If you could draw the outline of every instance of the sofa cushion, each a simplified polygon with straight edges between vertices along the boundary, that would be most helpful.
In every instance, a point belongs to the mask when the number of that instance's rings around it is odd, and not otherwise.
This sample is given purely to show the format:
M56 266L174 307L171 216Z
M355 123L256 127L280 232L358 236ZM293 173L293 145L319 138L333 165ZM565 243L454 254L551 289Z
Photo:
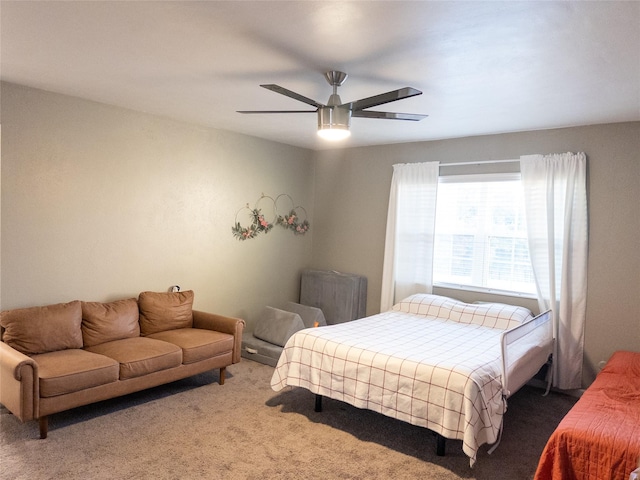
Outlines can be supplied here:
M176 345L158 340L144 337L137 337L117 340L89 347L85 350L94 353L104 355L117 361L120 365L120 371L119 376L120 380L138 377L158 371L180 366L182 362L182 350Z
M266 306L263 311L252 334L257 338L279 346L284 346L289 338L296 332L305 328L305 326L301 318L298 314Z
M155 333L145 337L169 342L180 347L183 355L182 363L187 364L196 362L222 354L233 351L234 341L233 335L223 333L209 330L192 328L184 328Z
M139 317L138 304L136 298L130 298L107 303L95 302L81 302L82 312L82 333L84 346L88 347L107 342L120 339L140 336Z
M70 302L38 307L33 307L3 311L0 315L0 323L5 330L3 337L3 341L13 348L27 355L31 355L67 349L75 349L82 348L83 342L81 328L82 314L80 300Z
M140 314L140 324L141 332L144 336L163 331L182 328L188 328L193 326L193 317L192 308L194 296L193 290L181 292L164 292L160 293L152 292L141 292L138 299Z
M66 394L117 381L119 374L119 365L117 361L107 357L79 349L67 349L58 351L39 354L32 357L38 365L40 397L51 397Z

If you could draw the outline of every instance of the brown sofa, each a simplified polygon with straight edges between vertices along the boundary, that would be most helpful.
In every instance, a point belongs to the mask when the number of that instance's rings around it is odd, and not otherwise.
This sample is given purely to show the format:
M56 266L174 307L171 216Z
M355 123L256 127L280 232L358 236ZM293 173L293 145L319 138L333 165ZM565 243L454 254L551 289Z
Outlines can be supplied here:
M53 305L3 311L0 315L0 403L22 421L39 420L41 438L46 438L48 429L48 415L167 383L213 369L220 369L219 384L224 384L225 367L240 361L242 333L245 325L244 320L193 310L193 291L163 293L143 292L136 298L123 299L107 303L75 301Z

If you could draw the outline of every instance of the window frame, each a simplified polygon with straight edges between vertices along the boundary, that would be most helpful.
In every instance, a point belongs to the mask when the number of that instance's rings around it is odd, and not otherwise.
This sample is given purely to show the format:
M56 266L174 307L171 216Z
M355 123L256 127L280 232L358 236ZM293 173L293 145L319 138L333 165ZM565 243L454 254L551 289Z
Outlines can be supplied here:
M526 292L502 289L494 287L488 287L477 285L473 285L444 281L436 281L435 264L432 272L433 284L434 288L440 288L456 290L475 292L486 294L532 299L536 299L538 295L534 292ZM499 181L521 181L521 176L520 172L514 172L504 173L497 172L493 173L456 174L444 175L439 175L438 181L438 185L449 183L494 182ZM434 237L434 250L435 246L437 233L436 229ZM439 194L436 201L440 201Z

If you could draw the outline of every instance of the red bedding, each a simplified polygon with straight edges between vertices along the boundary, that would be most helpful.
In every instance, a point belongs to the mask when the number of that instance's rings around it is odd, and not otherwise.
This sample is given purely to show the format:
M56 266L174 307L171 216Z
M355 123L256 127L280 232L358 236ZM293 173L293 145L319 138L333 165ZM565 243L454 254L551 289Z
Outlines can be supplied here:
M560 423L550 438L541 456L534 480L628 480L632 471L637 468L640 457L640 352L619 351L613 355L591 385Z

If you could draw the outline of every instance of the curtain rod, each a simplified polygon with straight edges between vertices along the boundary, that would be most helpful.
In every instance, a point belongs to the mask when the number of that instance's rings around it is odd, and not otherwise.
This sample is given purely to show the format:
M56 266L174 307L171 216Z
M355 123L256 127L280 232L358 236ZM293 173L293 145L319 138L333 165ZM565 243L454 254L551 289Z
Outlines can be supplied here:
M515 163L521 161L518 159L509 159L507 160L497 160L475 161L464 162L448 163L440 163L438 167L448 167L456 166L475 165L487 164L508 163Z

